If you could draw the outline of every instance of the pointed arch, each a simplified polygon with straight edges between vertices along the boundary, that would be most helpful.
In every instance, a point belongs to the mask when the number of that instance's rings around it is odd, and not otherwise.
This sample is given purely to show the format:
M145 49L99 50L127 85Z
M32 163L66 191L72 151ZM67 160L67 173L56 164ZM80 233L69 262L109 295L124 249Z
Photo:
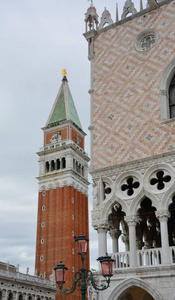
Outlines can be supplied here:
M149 285L144 281L140 279L134 278L130 278L121 282L113 291L109 297L108 300L117 300L115 299L121 300L121 298L127 291L128 290L132 287L139 287L145 290L156 300L163 300L162 296L158 293L155 288L150 285Z
M108 216L111 212L112 214L112 207L115 205L113 204L119 203L122 207L122 209L127 215L128 211L128 207L127 207L125 202L123 202L125 201L119 198L115 195L113 195L110 200L108 200L105 204L103 208L102 215L102 219L108 220Z
M160 104L161 118L162 120L166 120L170 118L169 101L169 87L174 75L175 75L175 58L173 58L171 62L168 65L162 75L160 82Z
M162 205L161 210L168 210L168 208L172 201L172 197L174 196L175 192L175 187L174 185L169 188L169 189L164 195L162 199Z
M148 192L147 190L143 189L142 190L133 200L132 205L130 208L131 210L129 212L130 215L135 215L137 211L138 205L141 203L144 198L145 197L149 198L152 202L152 203L155 207L158 211L159 210L159 206L160 206L159 202L156 196L157 195L154 195Z

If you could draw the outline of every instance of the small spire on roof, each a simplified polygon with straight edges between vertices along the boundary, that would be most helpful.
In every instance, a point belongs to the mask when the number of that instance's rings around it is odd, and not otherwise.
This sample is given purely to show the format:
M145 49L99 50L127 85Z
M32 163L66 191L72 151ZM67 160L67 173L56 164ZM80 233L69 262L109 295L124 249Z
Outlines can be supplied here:
M143 4L142 0L140 0L140 11L144 10L143 9Z
M118 13L118 3L116 3L116 22L120 21L119 20Z

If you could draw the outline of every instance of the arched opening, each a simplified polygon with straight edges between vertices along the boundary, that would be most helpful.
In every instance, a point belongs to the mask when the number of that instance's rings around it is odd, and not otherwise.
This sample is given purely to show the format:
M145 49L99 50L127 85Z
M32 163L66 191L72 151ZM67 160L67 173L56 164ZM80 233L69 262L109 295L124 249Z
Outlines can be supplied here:
M122 209L121 204L120 206L117 202L113 207L112 209L112 213L108 215L108 223L110 227L109 234L110 235L112 239L113 257L115 261L114 263L114 267L117 268L122 268L129 267L129 253L128 255L129 247L129 235L127 223L124 221L125 213Z
M125 296L124 294L121 298L118 299L123 300L139 300L137 299L142 300L154 300L154 298L145 290L139 287L132 287L126 292Z
M51 171L54 171L55 169L55 163L53 159L51 162Z
M169 89L169 102L170 114L170 118L175 118L175 76L174 76L170 84Z
M19 294L18 300L23 300L23 295L21 294Z
M66 167L66 160L64 156L62 159L62 169L65 169Z
M152 205L152 201L149 198L145 197L142 201L140 205L140 207L137 211L137 214L139 218L139 224L137 224L136 229L136 245L138 250L140 250L138 254L139 256L139 265L141 266L158 265L162 263L161 254L161 240L160 227L160 223L155 213L156 212L156 208Z
M137 226L136 228L137 244L137 249L144 249L157 248L161 247L160 225L159 221L155 214L156 209L152 204L151 200L147 197L143 199L137 212L140 222Z
M7 299L9 300L13 300L13 294L10 292Z
M84 178L84 167L82 165L82 175Z
M32 296L30 294L28 297L28 300L32 300Z
M45 165L45 171L46 173L49 172L49 162L46 162Z
M2 292L0 290L0 300L2 300Z
M169 206L170 218L168 220L168 229L169 245L169 246L174 248L171 249L172 254L171 252L172 258L172 262L175 263L175 251L174 247L172 246L175 246L175 194L172 199L172 203Z
M56 170L60 170L60 159L57 159L56 162Z

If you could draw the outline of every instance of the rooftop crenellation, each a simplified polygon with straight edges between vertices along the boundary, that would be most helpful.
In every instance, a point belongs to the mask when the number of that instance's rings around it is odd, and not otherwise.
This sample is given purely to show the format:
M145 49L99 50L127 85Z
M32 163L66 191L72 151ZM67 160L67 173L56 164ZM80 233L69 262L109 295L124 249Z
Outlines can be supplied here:
M99 19L96 9L92 3L92 2L85 15L86 31L87 32L95 29L99 30L112 24L121 20L125 20L126 18L128 21L128 17L135 15L140 12L147 10L145 9L151 10L155 9L164 4L173 0L147 0L146 5L144 8L143 1L144 0L140 0L140 4L139 8L140 9L136 8L136 1L132 0L126 0L124 5L122 8L117 3L116 6L116 15L115 20L112 20L110 12L108 11L106 7L105 7L99 22L98 17ZM121 16L119 16L119 7L121 11L122 10Z

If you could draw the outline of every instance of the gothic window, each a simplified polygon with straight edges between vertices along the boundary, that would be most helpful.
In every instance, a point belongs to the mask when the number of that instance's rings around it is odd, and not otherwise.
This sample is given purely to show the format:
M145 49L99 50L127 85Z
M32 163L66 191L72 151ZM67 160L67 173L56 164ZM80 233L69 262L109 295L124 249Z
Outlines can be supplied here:
M62 159L62 169L65 169L66 167L66 160L64 156Z
M73 159L73 169L75 169L75 159Z
M45 165L45 171L46 173L49 172L49 162L46 162Z
M57 159L56 162L56 170L60 170L60 159Z
M174 76L171 82L169 89L169 100L170 114L170 118L175 118L175 76Z
M51 171L54 171L55 169L55 163L53 159L51 162Z

